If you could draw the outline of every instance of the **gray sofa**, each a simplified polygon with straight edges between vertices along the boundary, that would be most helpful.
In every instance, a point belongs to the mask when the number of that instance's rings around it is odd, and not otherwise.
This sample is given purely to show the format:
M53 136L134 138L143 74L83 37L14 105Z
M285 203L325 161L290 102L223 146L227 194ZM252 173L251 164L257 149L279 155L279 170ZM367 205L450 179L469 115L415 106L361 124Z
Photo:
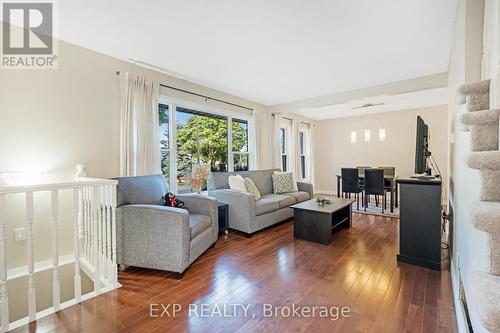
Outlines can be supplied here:
M218 215L217 201L211 198L194 194L178 195L179 199L183 201L188 210L163 206L162 196L170 191L163 175L153 175L151 176L127 177L118 178L116 219L117 249L117 262L122 265L164 270L179 273L184 272L187 267L211 246L215 243L218 237Z
M229 205L229 227L247 234L252 234L257 231L293 217L293 209L289 208L292 204L308 200L313 197L313 185L308 183L298 182L298 192L279 194L273 194L272 174L278 169L267 170L213 173L208 181L208 192L210 196ZM255 201L254 196L249 193L229 189L228 176L239 174L243 177L248 177L252 179L262 196L261 200Z

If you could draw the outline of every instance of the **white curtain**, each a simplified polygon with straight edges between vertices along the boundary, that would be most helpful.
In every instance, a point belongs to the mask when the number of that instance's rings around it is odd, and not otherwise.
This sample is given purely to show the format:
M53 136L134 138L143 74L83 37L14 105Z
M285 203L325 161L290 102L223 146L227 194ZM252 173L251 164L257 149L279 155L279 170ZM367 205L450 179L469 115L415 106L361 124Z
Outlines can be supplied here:
M279 169L281 169L281 161L280 140L281 117L279 114L275 114L274 116L274 120L273 141L274 142L273 147L273 167Z
M160 168L160 152L159 131L158 104L159 84L154 81L149 81L142 77L129 73L125 73L122 97L121 115L120 158L120 172L121 176L134 176L147 175L161 173Z
M290 157L290 166L289 170L293 175L295 180L300 180L300 164L301 166L300 159L299 134L299 121L295 119L292 119L291 124L290 147L289 151Z
M253 135L249 138L250 152L251 152L250 157L249 166L250 170L257 170L260 168L261 154L259 149L260 145L260 133L258 133L258 128L257 124L259 120L258 115L256 110L253 110L252 121L252 130L249 132Z

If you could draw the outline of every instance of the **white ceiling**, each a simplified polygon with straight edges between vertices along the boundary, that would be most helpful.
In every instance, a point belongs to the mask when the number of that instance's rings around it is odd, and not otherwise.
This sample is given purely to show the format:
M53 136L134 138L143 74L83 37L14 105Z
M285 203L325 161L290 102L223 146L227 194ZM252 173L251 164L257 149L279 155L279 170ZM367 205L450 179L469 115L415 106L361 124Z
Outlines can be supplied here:
M135 0L74 0L58 2L58 34L60 39L123 59L133 59L160 67L179 77L267 105L271 105L438 73L448 71L453 21L455 16L456 0L246 0L190 0L139 1Z
M392 95L384 95L355 100L344 103L313 108L304 108L299 110L294 113L313 119L318 120L341 118L366 115L385 112L398 111L416 108L420 108L448 104L449 93L447 87ZM360 107L367 104L370 104L374 106Z

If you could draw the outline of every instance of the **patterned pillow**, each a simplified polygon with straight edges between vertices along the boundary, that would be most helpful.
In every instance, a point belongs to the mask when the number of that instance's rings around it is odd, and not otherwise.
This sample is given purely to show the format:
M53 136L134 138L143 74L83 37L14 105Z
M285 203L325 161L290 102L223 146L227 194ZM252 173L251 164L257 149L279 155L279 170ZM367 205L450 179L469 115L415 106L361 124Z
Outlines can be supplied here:
M275 170L274 174L279 174L288 173L292 175L294 190L293 192L298 192L298 190L299 192L297 183L293 177L293 173L290 172L276 171Z
M252 180L252 179L248 178L244 178L244 182L247 193L248 192L254 196L256 201L261 199L261 195L258 189Z
M272 175L273 186L273 190L275 194L287 193L294 192L294 184L295 182L291 173L276 173Z
M244 180L242 176L238 174L239 175L232 176L234 175L229 176L228 179L229 188L231 189L245 192L246 190L245 183L244 185Z

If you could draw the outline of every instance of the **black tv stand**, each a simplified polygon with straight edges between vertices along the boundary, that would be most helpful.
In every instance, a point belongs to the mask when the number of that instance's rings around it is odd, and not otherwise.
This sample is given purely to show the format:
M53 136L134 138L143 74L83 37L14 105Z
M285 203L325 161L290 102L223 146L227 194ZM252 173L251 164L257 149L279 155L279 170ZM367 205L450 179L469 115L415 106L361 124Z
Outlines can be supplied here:
M411 178L397 178L397 184L400 188L400 210L399 253L397 257L398 261L421 266L433 269L439 270L441 266L441 178Z

